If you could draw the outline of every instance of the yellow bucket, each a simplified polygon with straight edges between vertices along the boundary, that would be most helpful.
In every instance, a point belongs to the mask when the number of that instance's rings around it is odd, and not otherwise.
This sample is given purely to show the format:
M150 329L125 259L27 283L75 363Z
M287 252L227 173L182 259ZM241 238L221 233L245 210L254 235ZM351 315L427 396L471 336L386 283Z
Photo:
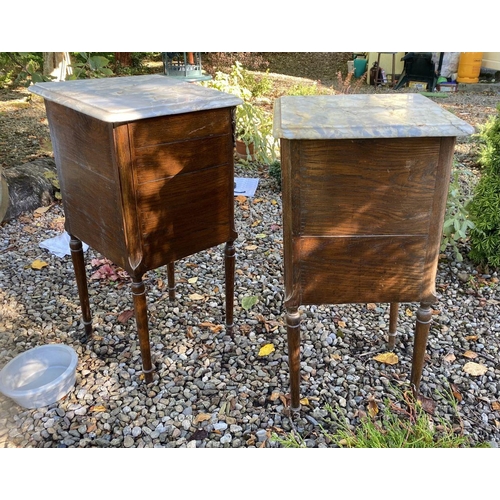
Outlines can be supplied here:
M479 80L479 76L481 68L483 52L461 52L459 60L457 83L477 83Z

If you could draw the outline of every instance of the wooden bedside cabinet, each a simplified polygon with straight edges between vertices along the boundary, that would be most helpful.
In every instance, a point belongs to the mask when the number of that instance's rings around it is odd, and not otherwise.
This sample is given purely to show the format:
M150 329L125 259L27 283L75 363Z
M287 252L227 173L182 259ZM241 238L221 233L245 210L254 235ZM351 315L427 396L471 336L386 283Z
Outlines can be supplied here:
M148 271L167 264L170 299L174 297L174 261L225 242L225 311L227 332L232 333L233 314L235 241L237 236L234 226L234 108L242 101L235 96L197 85L178 81L162 75L137 76L34 84L29 90L44 98L63 201L66 231L71 235L70 243L86 334L91 335L91 318L82 246L82 241L127 271L132 279L132 290L144 372L147 382L151 382L153 369L150 351L145 288L142 277Z
M419 301L412 365L411 382L415 395L419 389L431 317L431 305L435 300L435 281L455 140L455 136L473 134L473 127L446 111L429 99L419 94L287 96L276 100L274 112L274 136L280 139L282 165L285 301L291 384L291 405L294 410L300 408L300 316L299 305L383 302L391 303L389 347L393 348L398 303Z

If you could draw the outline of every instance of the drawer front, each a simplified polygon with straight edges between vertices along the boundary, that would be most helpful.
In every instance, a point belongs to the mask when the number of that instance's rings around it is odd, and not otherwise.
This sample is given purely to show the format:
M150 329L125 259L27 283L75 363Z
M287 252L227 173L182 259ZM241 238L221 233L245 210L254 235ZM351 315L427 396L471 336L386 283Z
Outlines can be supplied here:
M225 135L179 142L162 144L142 148L135 151L135 167L137 184L140 184L162 179L172 176L185 174L199 170L216 166L226 162L230 153L232 143L229 135Z
M426 268L428 238L414 236L390 237L296 238L295 243L294 265L299 267L299 283L293 284L300 287L301 304L387 302L409 302L422 300L424 294L433 293L435 272Z
M233 177L232 166L222 165L195 173L179 175L140 185L138 192L138 211L141 235L147 267L154 268L225 242L232 238L234 229L233 218Z
M230 107L219 109L166 116L137 121L129 124L129 131L132 144L134 149L153 146L170 142L184 141L217 135L232 134L231 115Z
M433 209L440 142L439 138L413 139L353 140L323 141L301 141L300 162L293 189L300 189L300 227L294 229L302 235L320 236L391 234L427 234Z

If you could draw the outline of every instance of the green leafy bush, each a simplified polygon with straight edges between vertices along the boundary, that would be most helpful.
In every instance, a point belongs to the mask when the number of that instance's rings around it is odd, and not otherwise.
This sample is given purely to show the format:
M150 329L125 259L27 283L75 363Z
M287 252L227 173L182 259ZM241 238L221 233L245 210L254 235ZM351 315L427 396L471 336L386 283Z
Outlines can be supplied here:
M35 52L0 52L0 84L5 85L16 85L28 86L36 82L49 81L50 77L44 77L42 73L43 63L43 53Z
M481 130L480 135L482 142L479 155L479 161L483 168L480 178L476 186L470 206L470 215L475 227L471 232L470 237L471 250L469 256L476 264L496 268L500 267L500 103L497 107L497 114L490 117Z
M463 257L459 248L459 243L466 240L470 231L475 227L473 223L470 219L469 210L469 205L472 197L468 189L463 187L460 181L461 177L465 177L464 185L468 186L471 184L472 174L469 170L456 168L453 173L449 188L443 232L443 237L441 247L442 252L449 246L453 249L456 261L463 262Z
M273 120L272 114L265 110L263 106L259 105L255 94L263 91L254 87L254 82L240 63L236 62L233 66L230 73L217 72L213 80L202 82L202 85L235 95L244 102L236 107L236 138L241 140L247 145L254 144L256 162L257 161L267 165L276 160L277 156L277 140L272 136Z

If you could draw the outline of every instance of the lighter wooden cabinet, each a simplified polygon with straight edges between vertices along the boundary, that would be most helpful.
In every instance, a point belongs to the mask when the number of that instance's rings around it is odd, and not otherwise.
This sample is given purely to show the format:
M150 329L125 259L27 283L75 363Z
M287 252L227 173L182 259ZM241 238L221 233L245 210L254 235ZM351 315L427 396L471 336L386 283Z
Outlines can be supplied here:
M290 369L292 409L300 408L300 316L299 305L383 302L391 303L390 347L393 347L398 302L421 302L417 317L411 379L413 390L418 393L431 317L430 305L435 301L435 281L455 140L455 136L473 133L472 127L420 94L388 95L289 96L280 98L275 105L274 132L281 142L283 205L285 300Z

